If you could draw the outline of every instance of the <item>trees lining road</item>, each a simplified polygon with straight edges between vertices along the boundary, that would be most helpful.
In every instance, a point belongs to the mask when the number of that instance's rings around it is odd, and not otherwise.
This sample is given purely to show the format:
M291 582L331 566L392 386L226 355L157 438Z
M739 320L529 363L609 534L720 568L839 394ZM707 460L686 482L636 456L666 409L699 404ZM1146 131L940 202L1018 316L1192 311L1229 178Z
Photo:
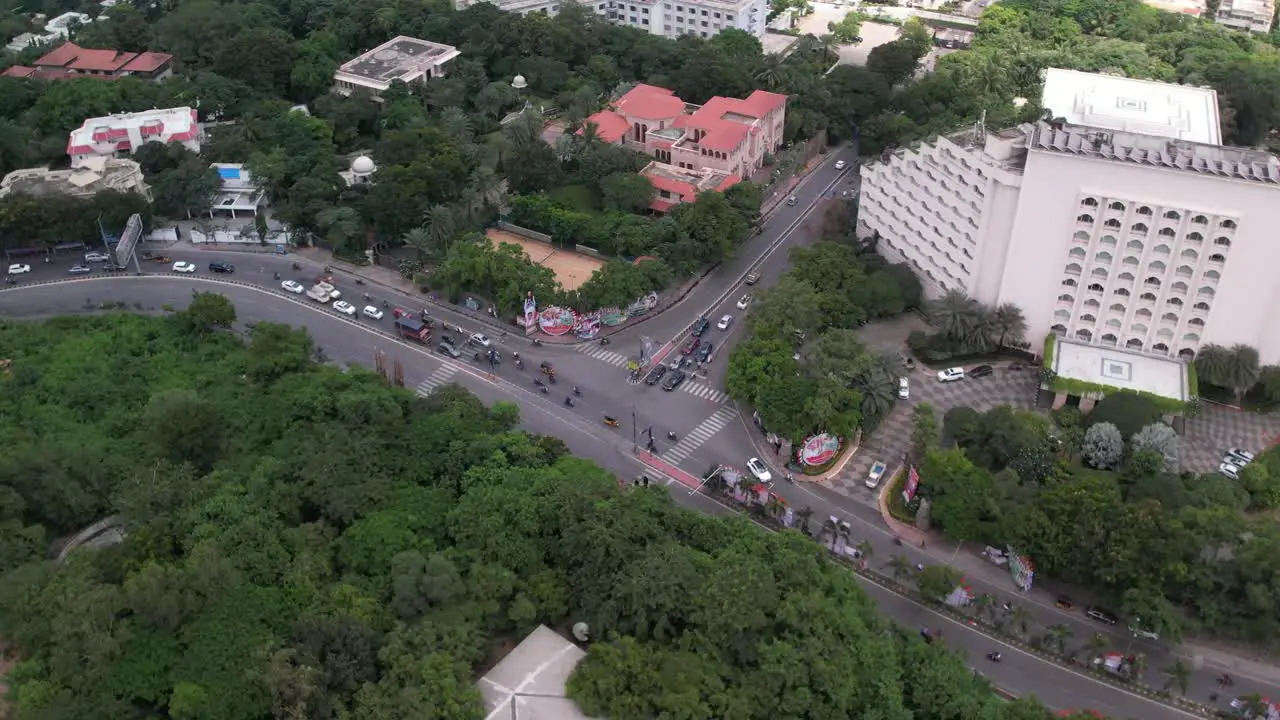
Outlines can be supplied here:
M104 302L123 302L127 308L139 304L154 311L167 304L180 305L189 300L192 284L200 279L156 278L116 278L13 289L0 293L0 312L11 317L28 317L84 311L83 298L97 295ZM318 308L306 308L281 297L270 297L255 289L223 285L216 287L239 307L242 320L281 322L305 327L333 360L368 364L375 335ZM522 419L528 431L561 436L573 451L614 470L621 477L634 477L640 469L628 453L627 443L601 443L602 434L575 418L567 418L562 409L548 403L529 403L513 386L491 382L463 373L463 383L485 401L516 398L525 410ZM1077 676L1062 668L1047 676L1036 673L1027 674L1012 661L983 671L1016 694L1034 694L1048 698L1064 688L1079 687L1096 707L1124 715L1150 717L1152 705L1145 700ZM916 623L924 609L897 596L877 597L884 611L903 622ZM446 360L418 353L401 353L407 384L431 374L427 368ZM993 642L981 635L965 630L949 634L949 640L967 649L972 657ZM678 492L672 494L681 503L691 503L704 512L717 510L707 498ZM68 292L68 287L85 288L109 284L111 289L105 287L88 292Z

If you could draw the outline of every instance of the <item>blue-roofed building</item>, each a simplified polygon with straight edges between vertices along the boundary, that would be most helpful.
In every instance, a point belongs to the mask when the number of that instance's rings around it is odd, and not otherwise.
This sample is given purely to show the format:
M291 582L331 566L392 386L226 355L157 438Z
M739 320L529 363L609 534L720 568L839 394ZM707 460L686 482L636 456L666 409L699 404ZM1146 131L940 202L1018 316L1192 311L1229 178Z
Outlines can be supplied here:
M212 167L218 172L222 184L209 210L210 218L216 218L220 214L235 219L246 216L254 218L266 204L265 191L253 181L249 170L242 164L213 163Z

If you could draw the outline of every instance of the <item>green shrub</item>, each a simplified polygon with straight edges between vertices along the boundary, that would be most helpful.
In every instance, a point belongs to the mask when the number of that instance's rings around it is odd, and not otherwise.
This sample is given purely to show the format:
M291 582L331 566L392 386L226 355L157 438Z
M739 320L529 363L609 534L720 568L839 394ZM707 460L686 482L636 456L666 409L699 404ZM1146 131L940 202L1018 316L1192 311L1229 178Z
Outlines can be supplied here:
M1099 401L1087 418L1089 427L1104 423L1110 423L1120 431L1122 437L1126 440L1146 426L1161 421L1163 412L1159 404L1149 397L1128 392L1118 391L1109 394Z
M1065 406L1059 409L1051 411L1051 416L1056 425L1064 430L1079 427L1082 419L1082 415L1078 407L1070 406Z

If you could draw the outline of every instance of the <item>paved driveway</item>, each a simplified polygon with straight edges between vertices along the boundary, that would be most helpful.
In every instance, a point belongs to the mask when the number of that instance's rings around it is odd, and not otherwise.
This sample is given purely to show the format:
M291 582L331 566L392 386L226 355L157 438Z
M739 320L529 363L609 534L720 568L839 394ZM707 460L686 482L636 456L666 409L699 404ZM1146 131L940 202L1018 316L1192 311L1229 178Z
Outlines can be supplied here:
M1038 387L1038 374L1032 370L1008 371L1006 362L995 366L995 371L991 376L948 383L939 383L933 371L924 368L908 374L911 388L909 401L900 401L883 424L863 440L862 447L840 474L825 483L831 489L868 504L875 504L875 492L866 488L864 484L873 461L882 460L893 470L907 450L912 432L912 407L925 401L933 406L940 426L944 412L953 407L967 406L982 412L1005 404L1028 410L1034 406Z
M1265 415L1237 410L1217 405L1205 404L1197 417L1186 421L1180 452L1181 467L1184 471L1201 472L1211 472L1216 471L1224 451L1229 448L1242 448L1256 452L1269 447L1280 439L1280 417L1273 414Z

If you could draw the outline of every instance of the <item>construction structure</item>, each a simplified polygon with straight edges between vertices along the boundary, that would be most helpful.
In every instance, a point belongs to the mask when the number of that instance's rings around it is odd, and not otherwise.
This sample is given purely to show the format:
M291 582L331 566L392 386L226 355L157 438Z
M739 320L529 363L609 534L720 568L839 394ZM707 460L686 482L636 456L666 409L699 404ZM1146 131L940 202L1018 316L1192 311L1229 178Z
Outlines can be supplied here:
M151 201L151 194L140 166L133 160L98 156L87 158L76 168L56 170L41 168L18 169L9 173L0 181L0 198L15 194L34 196L65 195L76 197L89 197L103 190L136 193Z

